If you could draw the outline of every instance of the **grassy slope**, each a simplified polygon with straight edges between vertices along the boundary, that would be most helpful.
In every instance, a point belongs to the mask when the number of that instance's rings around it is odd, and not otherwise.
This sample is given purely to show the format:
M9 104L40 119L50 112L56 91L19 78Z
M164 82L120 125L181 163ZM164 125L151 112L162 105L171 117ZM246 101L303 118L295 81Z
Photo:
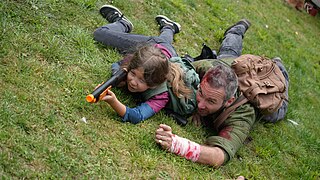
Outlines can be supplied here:
M116 115L105 103L91 104L86 103L84 98L94 87L98 83L110 76L109 65L120 58L117 52L95 43L91 36L95 28L105 23L98 13L98 8L106 2L93 0L37 1L6 1L0 2L1 13L0 50L0 91L2 95L0 105L1 128L0 135L0 174L4 177L78 178L83 177L97 178L168 179L172 178L207 179L221 179L232 178L242 174L249 178L268 179L314 179L319 178L319 121L320 101L319 78L320 54L318 41L320 24L319 16L313 17L287 6L280 0L265 1L257 0L246 0L234 1L230 0L200 1L183 0L175 1L114 1L114 5L125 12L135 26L134 32L149 35L158 35L158 29L153 19L156 14L165 14L181 23L183 31L175 37L175 45L180 54L188 53L194 56L198 54L203 42L218 50L224 31L228 26L242 18L247 17L253 25L247 33L244 42L244 53L260 54L271 57L281 56L290 74L291 81L290 92L290 107L287 119L275 125L258 123L251 134L253 141L241 148L236 158L227 165L217 170L190 162L161 150L153 141L154 131L159 123L166 123L172 126L176 134L201 142L207 134L202 130L189 125L182 128L161 113L141 124L135 125L121 123ZM126 104L134 105L133 99L115 88L118 97ZM87 118L88 124L79 121L83 116ZM293 125L288 119L298 122L298 126Z

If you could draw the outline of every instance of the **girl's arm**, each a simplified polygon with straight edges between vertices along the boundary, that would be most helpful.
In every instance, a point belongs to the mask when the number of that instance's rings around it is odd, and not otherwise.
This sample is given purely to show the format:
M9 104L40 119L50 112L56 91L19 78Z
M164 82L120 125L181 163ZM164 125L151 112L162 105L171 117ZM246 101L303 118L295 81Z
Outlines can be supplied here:
M122 117L122 121L125 122L130 122L134 124L136 124L142 121L151 117L165 107L169 100L169 96L168 92L165 92L154 96L145 102L133 108L128 107L123 104L118 100L113 92L109 90L108 93L102 100L107 102L118 114L118 115Z
M133 108L126 107L126 112L124 116L122 117L122 121L125 122L129 122L135 124L139 123L148 118L153 116L155 113L155 111L146 103L142 103L142 104Z
M124 118L123 116L123 121L126 122L130 122L134 124L136 124L142 121L151 117L165 107L166 105L169 101L169 96L168 92L165 92L154 96L138 106L137 106L133 108L126 107L126 112Z
M151 117L165 107L166 105L169 101L169 94L168 92L164 92L157 95L156 95L149 99L145 102L140 105L135 107L136 108L131 108L127 107L125 116L123 117L123 121L126 122L130 122L134 124L136 124L142 121Z
M125 115L126 111L126 106L119 101L115 95L111 90L108 90L107 94L100 100L102 100L106 102L117 112L119 116L123 117Z

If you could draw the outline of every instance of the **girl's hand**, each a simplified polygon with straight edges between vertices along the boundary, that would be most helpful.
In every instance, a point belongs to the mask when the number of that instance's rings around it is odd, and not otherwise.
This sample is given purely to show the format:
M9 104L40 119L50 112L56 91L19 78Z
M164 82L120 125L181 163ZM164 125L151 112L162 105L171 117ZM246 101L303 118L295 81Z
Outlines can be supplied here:
M105 96L100 100L107 102L108 104L112 104L116 102L117 100L117 98L115 94L110 90L109 89L106 95L107 96Z
M106 102L117 112L119 116L124 117L124 116L126 112L126 106L119 101L118 100L115 94L110 90L108 90L106 96L104 96L101 100Z

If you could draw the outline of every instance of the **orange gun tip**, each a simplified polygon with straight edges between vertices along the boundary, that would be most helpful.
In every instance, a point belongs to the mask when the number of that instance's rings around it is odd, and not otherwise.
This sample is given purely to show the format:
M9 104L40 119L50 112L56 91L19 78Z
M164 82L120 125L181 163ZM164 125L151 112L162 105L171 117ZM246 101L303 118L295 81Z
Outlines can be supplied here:
M91 94L89 95L87 95L86 98L87 102L92 103L96 102L95 101L95 99L93 95Z

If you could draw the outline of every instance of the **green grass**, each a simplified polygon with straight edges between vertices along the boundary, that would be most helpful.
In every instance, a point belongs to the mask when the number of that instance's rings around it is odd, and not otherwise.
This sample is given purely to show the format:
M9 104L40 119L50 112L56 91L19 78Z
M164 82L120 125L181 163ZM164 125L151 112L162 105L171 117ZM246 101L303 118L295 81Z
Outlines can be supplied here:
M156 0L137 1L129 0L106 1L90 0L45 0L41 1L31 0L0 1L0 91L1 95L0 108L0 174L3 179L33 178L48 179L181 179L227 179L243 175L250 179L319 179L320 149L319 131L320 93L320 50L319 40L320 34L320 19L298 11L279 0L264 1L260 0L205 0L170 0L166 1ZM164 14L177 21L182 25L182 32L175 36L174 45L181 56L186 53L195 56L199 54L203 42L217 50L225 29L242 18L248 18L253 24L245 36L243 53L263 55L270 57L281 56L291 77L289 111L286 119L276 124L257 123L250 135L253 140L242 147L235 158L226 165L218 169L194 163L164 151L154 142L154 131L161 122L173 126L174 133L193 140L202 143L207 135L205 131L190 124L183 128L161 113L138 125L122 123L114 111L105 103L90 104L85 101L85 97L98 84L110 76L110 65L122 57L114 50L94 42L92 34L95 29L105 23L98 13L99 6L112 1L135 25L134 33L149 35L158 35L158 28L153 18L158 14ZM118 89L114 89L119 99L128 105L134 106L134 99ZM81 117L86 117L88 123L81 122ZM289 120L296 121L300 125L293 125Z

